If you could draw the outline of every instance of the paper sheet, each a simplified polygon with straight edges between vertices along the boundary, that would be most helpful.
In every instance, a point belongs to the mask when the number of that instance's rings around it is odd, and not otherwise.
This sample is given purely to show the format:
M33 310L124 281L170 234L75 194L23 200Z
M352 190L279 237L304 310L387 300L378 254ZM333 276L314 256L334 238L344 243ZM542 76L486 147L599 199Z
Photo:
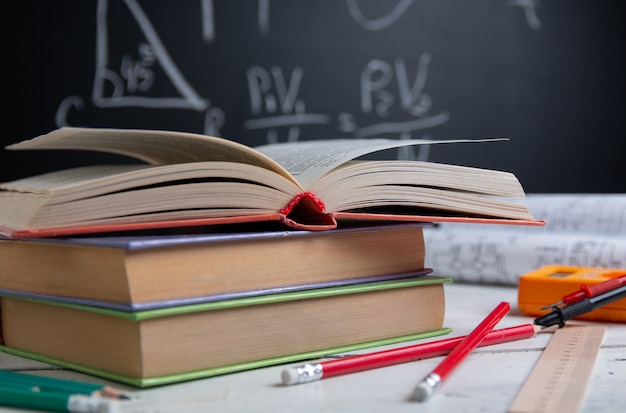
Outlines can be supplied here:
M424 232L426 243L426 265L434 270L435 274L452 278L457 281L517 285L520 276L544 265L553 264L573 266L593 266L615 268L626 268L626 194L594 195L528 195L527 203L535 217L547 221L546 227L526 227L498 225L442 224L434 228L426 228Z

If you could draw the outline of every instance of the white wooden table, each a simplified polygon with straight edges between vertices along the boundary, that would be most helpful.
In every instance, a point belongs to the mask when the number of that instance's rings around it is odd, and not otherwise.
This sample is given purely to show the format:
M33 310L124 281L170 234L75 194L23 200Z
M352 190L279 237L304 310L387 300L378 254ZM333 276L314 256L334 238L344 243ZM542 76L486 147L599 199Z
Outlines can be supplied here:
M459 366L431 399L424 403L417 403L410 398L416 384L440 362L441 358L430 359L293 386L282 386L279 375L286 366L279 366L156 388L141 390L6 354L0 352L0 368L15 370L41 369L37 374L113 385L133 395L136 399L122 404L122 412L205 412L216 411L221 413L249 411L264 412L420 412L506 412L549 340L550 334L540 333L535 338L477 349ZM517 309L517 292L516 288L470 284L446 284L446 326L453 328L452 336L468 334L501 300L511 302L512 310L496 328L532 322L532 318L523 316ZM626 403L626 324L608 324L608 329L590 381L583 409L586 412L615 412ZM17 412L26 411L0 407L0 411Z

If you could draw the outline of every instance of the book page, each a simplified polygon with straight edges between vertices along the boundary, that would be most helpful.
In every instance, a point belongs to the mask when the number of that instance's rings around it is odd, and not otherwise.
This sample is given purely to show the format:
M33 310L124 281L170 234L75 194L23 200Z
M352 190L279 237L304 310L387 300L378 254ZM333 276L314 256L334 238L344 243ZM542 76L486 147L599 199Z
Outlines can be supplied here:
M163 165L134 164L124 165L93 165L56 171L0 184L0 190L37 193L54 195L54 203L65 202L130 190L140 190L144 187L153 186L157 184L179 186L184 185L185 180L201 179L205 181L218 180L237 180L255 182L260 186L272 188L293 197L302 190L296 183L285 179L271 171L252 165L229 162L194 162L181 164Z
M444 229L424 229L426 246L426 266L435 269L433 274L452 278L456 281L493 284L517 285L521 276L545 265L555 265L618 268L626 268L626 237L579 233L539 233L508 231L491 231L483 229L488 225L477 225L475 230L455 230L449 225Z
M242 163L259 166L276 172L293 181L287 172L278 164L264 155L244 145L225 139L197 134L165 131L118 129L82 128L64 127L33 139L6 146L11 150L44 150L48 149L67 150L88 150L113 153L132 157L153 164L172 164L205 161L225 161Z
M168 131L64 127L33 139L7 146L11 150L38 150L47 149L70 150L88 150L114 153L132 157L153 164L171 164L204 161L226 161L244 163L259 166L276 172L293 181L297 181L305 188L329 171L347 161L374 152L404 146L428 144L490 141L507 139L457 140L392 140L380 139L328 140L281 143L253 148L225 139L197 134Z
M547 222L545 226L536 228L526 227L512 228L508 226L489 226L484 230L493 231L501 231L530 232L535 234L539 232L562 233L579 232L626 236L626 194L526 194L524 201L534 216ZM474 230L477 228L472 224L459 224L454 226L454 230Z
M545 230L551 232L576 231L593 232L626 236L626 194L531 194L526 197L527 204L534 214L549 222Z
M615 268L626 268L626 194L599 194L527 194L527 204L535 217L548 221L544 227L533 227L498 225L441 224L437 228L424 228L426 247L426 265L435 269L435 274L466 282L505 284L516 286L521 276L545 265L558 265Z
M432 144L480 142L507 140L502 138L495 139L479 139L473 140L469 139L449 140L400 140L378 139L340 139L305 141L274 144L254 147L260 152L265 154L283 166L290 174L296 178L305 189L309 187L329 171L346 162L371 153L399 147Z

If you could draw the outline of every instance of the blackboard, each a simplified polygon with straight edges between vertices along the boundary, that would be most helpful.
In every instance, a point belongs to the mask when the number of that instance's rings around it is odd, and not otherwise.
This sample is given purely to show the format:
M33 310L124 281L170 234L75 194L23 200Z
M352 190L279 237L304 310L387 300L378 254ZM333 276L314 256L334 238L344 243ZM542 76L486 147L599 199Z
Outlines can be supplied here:
M214 134L252 145L273 141L369 137L450 139L472 137L510 137L509 142L459 146L441 145L394 153L399 158L422 159L514 171L528 192L625 192L623 164L626 132L623 2L604 0L387 0L194 0L178 1L100 0L18 1L5 9L3 31L3 146L65 125L78 126L167 129ZM20 153L1 151L2 181L49 170L112 159L106 156L82 153Z

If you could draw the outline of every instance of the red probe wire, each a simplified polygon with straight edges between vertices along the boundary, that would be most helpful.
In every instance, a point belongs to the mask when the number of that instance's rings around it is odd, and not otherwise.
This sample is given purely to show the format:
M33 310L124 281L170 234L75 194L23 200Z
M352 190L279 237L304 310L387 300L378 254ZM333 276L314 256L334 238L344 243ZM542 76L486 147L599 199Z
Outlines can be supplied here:
M582 284L578 291L565 295L560 302L555 303L541 308L541 310L545 310L562 305L569 305L586 298L590 298L603 293L614 289L626 284L626 274L617 277L608 279L608 280L601 283L589 285Z

